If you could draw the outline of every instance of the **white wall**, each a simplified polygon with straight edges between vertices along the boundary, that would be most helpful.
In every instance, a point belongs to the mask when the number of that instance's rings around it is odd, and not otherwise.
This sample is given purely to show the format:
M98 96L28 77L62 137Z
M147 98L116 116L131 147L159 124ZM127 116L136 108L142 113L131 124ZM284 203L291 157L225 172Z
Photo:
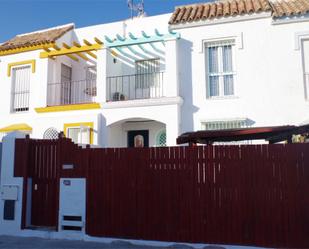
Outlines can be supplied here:
M304 97L304 87L301 51L295 49L295 35L299 32L309 31L308 22L303 22L278 25L273 25L271 17L261 19L241 21L221 24L208 25L176 30L181 33L182 39L180 43L179 63L180 71L180 94L184 99L184 104L182 110L182 132L201 129L201 121L226 120L240 118L247 118L253 121L255 126L262 126L298 124L308 119L309 103ZM232 38L236 40L235 58L236 62L235 98L206 99L205 54L203 50L203 43L215 39Z
M157 146L157 139L156 141L157 135L161 132L159 131L165 130L165 125L161 123L153 121L146 120L144 121L134 122L133 120L129 120L127 121L121 122L114 124L107 128L108 130L108 147L127 147L128 143L128 131L137 130L148 130L149 132L149 147L153 147Z
M3 220L4 204L4 200L0 198L0 235L17 235L21 228L22 206L23 188L23 181L22 177L14 177L14 174L15 138L24 138L25 136L24 134L16 132L17 133L11 133L3 139L1 170L0 176L1 176L0 182L1 184L1 193L4 186L13 186L17 187L18 191L17 195L17 199L15 202L15 209L14 220Z

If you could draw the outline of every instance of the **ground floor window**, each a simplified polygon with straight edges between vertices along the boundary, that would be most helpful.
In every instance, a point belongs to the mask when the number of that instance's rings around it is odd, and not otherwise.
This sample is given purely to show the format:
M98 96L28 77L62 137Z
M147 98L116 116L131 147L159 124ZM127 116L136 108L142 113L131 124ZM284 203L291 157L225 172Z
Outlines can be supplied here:
M248 121L247 119L238 119L236 120L227 120L223 121L217 120L219 121L214 121L202 122L202 130L210 130L208 131L215 130L222 130L231 129L246 128L251 126ZM251 141L247 140L243 141L223 142L216 142L213 144L218 145L231 145L236 144L234 145L245 144L251 144Z
M226 121L216 121L202 122L202 130L222 130L229 129L244 128L249 127L247 120L228 120Z
M74 143L83 144L92 144L93 142L93 123L86 122L88 123L75 123L65 124L64 127L64 132L65 136L71 139Z

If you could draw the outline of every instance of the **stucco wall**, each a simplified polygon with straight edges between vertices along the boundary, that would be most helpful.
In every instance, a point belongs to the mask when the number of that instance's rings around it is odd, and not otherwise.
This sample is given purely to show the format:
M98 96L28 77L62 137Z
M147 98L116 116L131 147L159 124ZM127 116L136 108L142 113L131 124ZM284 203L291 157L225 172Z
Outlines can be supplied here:
M304 96L304 87L301 50L295 50L295 37L298 32L308 31L308 22L303 22L277 25L273 25L271 17L260 19L202 26L176 30L182 34L180 61L180 84L181 94L184 98L184 104L182 110L182 132L201 129L201 121L225 120L241 118L246 118L252 120L255 126L261 126L299 124L308 118L309 105ZM205 53L203 49L203 43L215 39L224 39L233 37L236 42L235 58L236 64L235 97L228 98L207 99L206 94Z
M18 123L26 123L33 127L32 137L40 138L47 128L52 127L62 130L64 123L85 122L94 122L98 135L94 135L94 142L105 147L108 143L108 131L106 127L112 123L127 119L140 118L159 121L166 125L168 144L174 146L176 137L183 132L201 129L201 122L242 119L249 119L254 126L299 124L309 119L308 113L309 109L309 102L305 99L301 49L296 49L299 34L309 33L308 22L306 21L274 25L270 16L256 15L257 19L246 20L245 16L235 22L223 23L217 23L215 19L211 25L206 25L177 29L181 35L181 39L177 41L168 41L161 47L165 52L161 59L165 63L163 68L165 72L164 85L167 98L132 102L124 102L116 104L106 103L106 77L112 75L130 74L134 69L127 66L118 57L116 65L109 51L104 49L98 52L97 93L96 101L101 103L102 110L75 111L41 114L35 112L34 108L46 106L47 82L60 81L60 70L61 62L73 67L73 80L84 79L84 69L86 64L81 59L79 64L64 56L60 57L55 60L38 58L40 50L0 57L1 61L0 79L2 79L0 123L0 127ZM235 85L235 96L228 98L206 99L206 79L204 42L228 38L235 39L236 46L235 53L236 72ZM152 36L156 28L162 33L168 33L168 21L170 14L130 20L81 28L64 36L59 42L71 43L74 36L81 44L83 39L93 42L94 36L104 41L105 34L112 38L117 34L126 35L130 32L137 36L141 36L141 30ZM6 75L7 63L21 61L36 59L36 73L31 73L30 100L30 108L28 112L22 113L10 113L11 97L11 78Z

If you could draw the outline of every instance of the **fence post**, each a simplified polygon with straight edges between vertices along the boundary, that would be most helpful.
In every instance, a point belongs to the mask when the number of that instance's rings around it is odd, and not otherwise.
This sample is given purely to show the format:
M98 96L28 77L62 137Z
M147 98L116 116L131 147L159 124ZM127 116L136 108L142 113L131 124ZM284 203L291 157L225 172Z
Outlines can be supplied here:
M25 138L25 134L20 132L12 132L3 138L2 150L1 171L0 177L1 175L0 183L1 187L0 206L0 235L16 235L21 231L22 218L23 178L21 177L14 177L14 171L15 149L15 140L18 138Z

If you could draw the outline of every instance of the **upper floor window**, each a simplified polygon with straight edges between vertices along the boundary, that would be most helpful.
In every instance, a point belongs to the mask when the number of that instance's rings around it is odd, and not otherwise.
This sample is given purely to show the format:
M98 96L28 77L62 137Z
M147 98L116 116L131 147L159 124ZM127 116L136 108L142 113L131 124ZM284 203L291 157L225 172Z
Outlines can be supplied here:
M29 109L29 105L30 85L30 81L31 67L32 66L28 65L26 66L14 67L12 70L12 77L11 98L11 111L14 112L19 112L28 111Z
M206 43L206 50L207 86L207 97L219 97L230 96L234 95L234 84L235 78L234 53L235 44L234 40L225 40L227 41L214 42Z
M136 78L136 88L144 88L155 87L159 81L159 76L161 75L157 74L160 72L160 59L151 59L147 60L143 60L137 61L135 62Z

